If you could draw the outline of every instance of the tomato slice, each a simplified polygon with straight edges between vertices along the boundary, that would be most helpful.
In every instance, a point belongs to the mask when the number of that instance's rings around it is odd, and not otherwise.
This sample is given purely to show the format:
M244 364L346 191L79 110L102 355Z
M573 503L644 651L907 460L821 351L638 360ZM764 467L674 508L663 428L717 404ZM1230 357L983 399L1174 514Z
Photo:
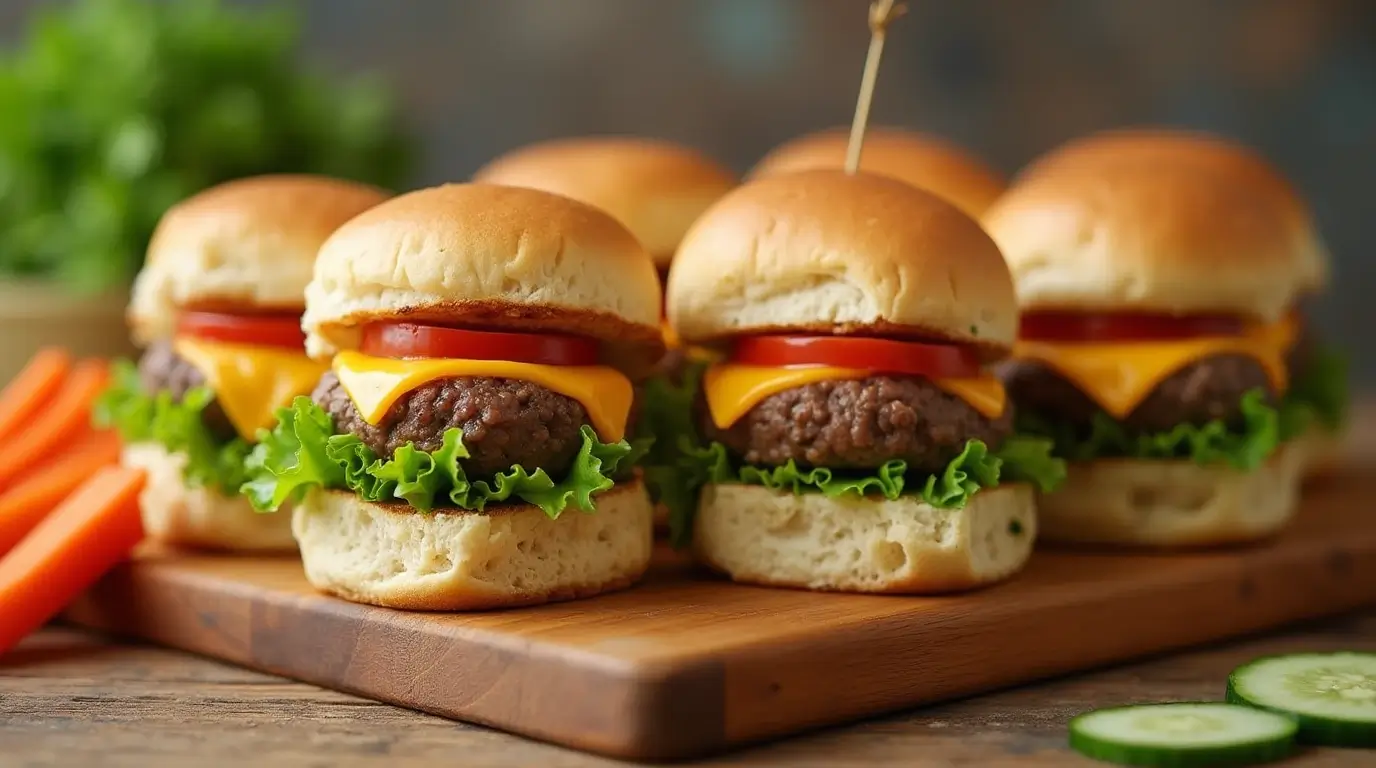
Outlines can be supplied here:
M979 376L981 372L979 356L973 349L959 345L915 342L863 337L778 335L746 337L736 341L732 358L739 363L776 367L814 366L821 365L868 370L876 372L918 375L933 378L967 378Z
M1148 313L1089 313L1061 311L1039 311L1024 313L1021 318L1019 336L1031 340L1074 342L1114 341L1137 341L1190 338L1212 336L1240 336L1246 331L1245 324L1240 317L1223 315L1197 315L1177 316Z
M361 351L369 355L402 359L429 358L445 358L511 361L549 365L595 365L598 361L598 346L596 341L586 338L544 333L515 333L466 330L399 322L378 322L363 327Z
M300 315L295 313L288 315L281 314L247 315L201 311L188 311L180 314L178 321L178 333L221 342L303 349L305 337L300 325Z

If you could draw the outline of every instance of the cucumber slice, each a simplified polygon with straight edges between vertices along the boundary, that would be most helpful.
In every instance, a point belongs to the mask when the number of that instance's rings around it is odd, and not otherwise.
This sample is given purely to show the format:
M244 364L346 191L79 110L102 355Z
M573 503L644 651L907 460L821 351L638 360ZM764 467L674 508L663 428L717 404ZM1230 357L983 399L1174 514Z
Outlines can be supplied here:
M1292 718L1263 710L1218 702L1185 702L1119 707L1094 711L1074 718L1070 724L1070 746L1088 757L1128 765L1173 768L1193 768L1197 766L1245 766L1279 759L1288 755L1294 747L1296 724Z
M1346 747L1376 747L1376 653L1335 652L1331 653L1297 653L1260 658L1234 670L1228 678L1227 701L1293 715L1299 722L1299 739L1306 743Z

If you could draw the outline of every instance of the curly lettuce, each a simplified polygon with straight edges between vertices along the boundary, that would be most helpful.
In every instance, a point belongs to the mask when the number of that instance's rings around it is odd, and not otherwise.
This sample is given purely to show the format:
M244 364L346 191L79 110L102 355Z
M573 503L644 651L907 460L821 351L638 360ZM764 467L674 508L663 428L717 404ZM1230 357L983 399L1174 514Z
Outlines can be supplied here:
M201 414L214 399L214 393L207 387L192 388L179 400L174 400L170 393L165 391L150 395L143 390L135 366L127 360L118 360L113 364L111 382L95 404L92 417L95 426L115 429L125 443L151 442L159 444L170 452L184 454L187 460L183 473L184 482L191 487L209 487L226 496L235 495L246 478L245 461L251 450L250 444L238 437L227 440L217 437L206 427Z
M397 449L391 458L383 459L353 434L335 434L331 417L308 397L301 396L277 412L279 421L273 429L259 431L259 442L247 459L248 478L240 489L258 511L274 511L287 501L299 501L308 488L347 489L368 502L405 502L423 513L447 506L476 511L514 498L541 508L553 520L570 507L586 512L595 511L594 495L610 489L650 448L648 441L603 443L589 426L582 426L582 444L568 473L556 482L543 468L531 472L518 465L489 478L469 479L459 461L470 456L458 427L445 431L440 448L430 453L408 444Z
M1155 433L1131 433L1121 424L1102 412L1095 413L1087 430L1031 412L1021 411L1017 419L1019 432L1043 436L1054 443L1053 455L1072 461L1083 461L1101 458L1126 458L1186 460L1203 465L1223 463L1243 471L1253 470L1265 461L1280 444L1282 415L1278 409L1267 404L1265 392L1253 389L1244 395L1240 404L1242 419L1239 426L1231 426L1219 419L1201 425L1181 424L1168 431Z
M1302 374L1292 380L1282 403L1282 410L1290 417L1283 423L1283 437L1296 436L1314 422L1331 431L1338 431L1346 422L1350 399L1347 376L1348 370L1347 360L1341 352L1330 346L1316 345Z

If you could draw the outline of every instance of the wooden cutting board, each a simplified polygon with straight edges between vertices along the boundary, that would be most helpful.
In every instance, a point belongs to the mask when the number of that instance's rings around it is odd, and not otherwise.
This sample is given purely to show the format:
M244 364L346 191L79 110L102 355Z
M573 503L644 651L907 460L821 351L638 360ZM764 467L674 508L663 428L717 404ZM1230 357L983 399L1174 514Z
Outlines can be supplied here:
M112 574L70 610L70 620L339 690L612 756L650 760L688 757L917 704L958 697L1376 603L1376 474L1365 460L1337 480L1308 492L1300 518L1281 538L1260 547L1180 555L1142 555L1038 551L1024 574L1004 585L951 598L913 598L819 594L731 585L698 572L681 558L663 551L645 584L629 591L584 601L472 615L413 614L353 604L312 593L294 560L189 556L149 550Z

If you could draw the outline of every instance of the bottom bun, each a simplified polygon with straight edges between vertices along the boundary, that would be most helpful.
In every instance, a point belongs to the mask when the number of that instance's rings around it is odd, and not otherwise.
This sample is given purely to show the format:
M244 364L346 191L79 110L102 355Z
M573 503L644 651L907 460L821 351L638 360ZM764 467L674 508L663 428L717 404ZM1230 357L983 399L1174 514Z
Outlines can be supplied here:
M694 524L694 545L700 559L739 582L835 591L918 594L957 591L1004 579L1020 569L1030 556L1037 530L1033 488L1020 484L979 491L963 509L938 509L911 497L889 500L776 492L760 486L728 484L705 487Z
M1070 464L1066 483L1056 491L1038 498L1042 541L1050 542L1144 546L1205 546L1253 541L1277 532L1293 517L1298 501L1298 488L1304 452L1298 445L1283 445L1265 464L1250 473L1223 466L1203 466L1186 461L1112 459Z
M622 483L596 497L596 511L589 514L570 509L553 521L538 507L523 504L494 506L483 512L451 511L421 513L403 504L369 504L350 492L313 490L295 509L292 524L308 579L315 588L352 601L412 610L468 610L532 604L585 597L632 585L648 567L652 546L652 507L639 480Z
M171 453L156 443L127 444L122 453L122 463L126 466L146 470L147 480L139 498L144 530L149 539L179 546L239 552L288 552L296 549L290 526L290 515L286 510L268 514L256 512L243 496L226 496L207 487L191 488L184 483L183 474L187 459L183 453Z
M1320 426L1314 426L1296 441L1300 444L1304 457L1303 475L1305 480L1317 480L1339 473L1343 462L1343 451L1345 447L1345 435Z

